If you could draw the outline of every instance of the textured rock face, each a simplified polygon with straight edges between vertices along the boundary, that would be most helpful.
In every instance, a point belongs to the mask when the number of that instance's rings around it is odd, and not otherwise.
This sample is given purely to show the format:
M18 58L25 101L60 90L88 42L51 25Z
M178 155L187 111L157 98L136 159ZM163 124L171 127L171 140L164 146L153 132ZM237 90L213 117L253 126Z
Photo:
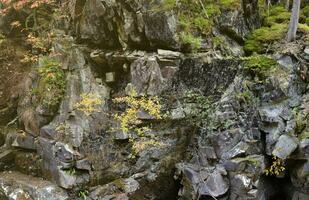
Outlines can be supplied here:
M24 175L20 173L14 172L3 172L0 176L0 189L1 187L0 197L3 198L7 197L10 200L20 200L24 199L31 200L42 200L46 199L55 200L65 200L69 199L69 198L65 191L57 186L47 181L44 181L40 179L36 179L32 177Z
M88 0L84 2L75 0L70 4L71 16L73 18L77 33L80 39L97 45L103 48L112 49L121 47L125 49L135 47L146 49L164 48L167 49L180 49L181 45L177 32L179 21L177 14L171 10L159 9L156 7L158 3L163 5L165 1L148 1L144 0L138 1L118 1L110 0L106 1L92 0ZM258 6L258 0L252 1L243 1L243 10L230 11L226 9L218 18L218 28L223 35L234 40L240 44L244 42L244 37L252 30L260 26ZM231 49L237 44L229 45Z
M223 12L218 18L215 32L229 41L224 49L212 49L204 45L199 53L188 54L181 51L181 46L177 36L179 20L173 11L154 11L150 1L142 0L70 0L68 6L71 18L69 31L55 30L50 57L58 61L64 73L64 93L58 105L44 106L36 102L37 97L32 89L41 85L36 69L26 75L22 91L15 97L18 126L14 129L0 129L0 171L14 170L14 172L0 172L0 198L11 199L62 199L88 199L92 200L113 199L121 200L132 199L214 199L223 200L272 199L284 196L290 199L309 199L308 167L309 145L308 132L308 107L309 99L307 82L299 76L299 68L305 68L302 59L308 61L307 47L301 46L302 52L299 57L279 52L274 58L279 64L273 71L268 71L263 78L244 68L242 45L247 34L260 25L257 0L251 1L243 0L241 10ZM115 103L114 98L128 96L132 90L136 91L136 99L159 97L163 117L157 119L145 109L139 110L136 115L138 123L137 128L147 127L146 131L122 131L120 122L115 119L115 114L122 114L129 106ZM285 160L285 169L269 176L265 176L265 170L276 164L272 157L277 161ZM0 33L6 19L0 18ZM97 102L94 107L87 107L88 103ZM0 109L0 114L9 115ZM43 181L37 177L42 177L49 181ZM81 102L87 105L81 108Z

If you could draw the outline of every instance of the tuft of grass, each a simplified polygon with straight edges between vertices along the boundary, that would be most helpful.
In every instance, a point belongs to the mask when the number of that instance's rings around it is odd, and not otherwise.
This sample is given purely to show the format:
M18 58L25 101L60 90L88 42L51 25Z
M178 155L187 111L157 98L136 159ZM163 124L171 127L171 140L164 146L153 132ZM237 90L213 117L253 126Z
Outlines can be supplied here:
M239 0L221 0L220 3L222 8L224 9L231 10L235 10L240 9L241 5L241 1Z
M250 70L253 71L265 71L270 69L277 65L277 62L273 59L267 56L261 55L256 55L258 56L253 56L244 58L244 69Z
M280 5L278 6L271 6L269 10L264 13L263 12L263 17L265 17L264 24L266 26L271 26L275 24L282 23L289 23L291 13L284 8L284 7Z
M252 52L261 53L265 53L267 50L268 46L284 38L288 25L286 24L274 24L273 26L269 27L263 27L255 30L248 36L246 41L245 42L244 50L248 53L254 53Z
M195 37L190 33L181 32L180 36L180 40L182 44L187 45L189 45L193 51L196 51L201 48L202 38L200 37Z

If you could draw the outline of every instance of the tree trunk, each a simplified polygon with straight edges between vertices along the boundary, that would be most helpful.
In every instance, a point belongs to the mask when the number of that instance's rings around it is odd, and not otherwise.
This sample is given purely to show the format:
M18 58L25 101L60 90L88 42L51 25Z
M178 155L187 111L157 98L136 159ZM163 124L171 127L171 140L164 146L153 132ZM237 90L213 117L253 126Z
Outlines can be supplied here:
M299 19L299 15L300 9L301 0L294 0L293 3L292 12L290 20L290 22L287 35L287 42L291 42L291 41L295 40L296 36L297 28Z
M286 0L285 7L286 10L289 10L289 6L291 6L289 4L290 0Z

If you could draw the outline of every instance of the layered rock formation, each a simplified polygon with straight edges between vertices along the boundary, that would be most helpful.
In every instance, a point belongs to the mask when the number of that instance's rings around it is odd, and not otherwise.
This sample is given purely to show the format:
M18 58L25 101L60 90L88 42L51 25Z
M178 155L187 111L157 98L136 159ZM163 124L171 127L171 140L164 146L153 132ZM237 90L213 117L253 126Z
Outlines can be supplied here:
M98 200L107 199L232 199L309 199L308 164L308 114L309 110L308 81L308 44L299 42L291 48L287 45L270 56L275 62L271 70L262 70L248 67L248 60L241 58L244 54L242 46L247 34L260 25L257 1L241 1L241 9L221 13L218 17L213 32L224 39L224 45L214 46L208 36L203 38L201 48L190 54L178 37L178 16L173 11L155 10L160 1L128 0L124 1L114 0L70 0L66 7L70 16L56 22L51 31L54 36L50 55L41 56L37 64L22 72L22 90L10 100L13 106L6 106L10 112L0 110L1 118L0 145L0 184L0 199L47 199L51 200L80 199ZM141 135L133 131L126 132L121 129L113 114L125 111L125 106L117 104L113 99L128 95L132 89L140 96L144 94L148 97L159 96L162 107L163 118L157 119L142 109L137 116L141 126L151 127ZM40 95L40 91L47 86L42 76L47 57L51 57L60 69L61 85L43 91L45 95ZM91 95L98 99L93 112L88 113L78 107L86 95ZM7 16L0 20L0 33L8 35L8 41L14 40L5 28L11 19ZM276 162L285 162L269 177L265 173ZM134 153L134 147L137 143L144 148Z

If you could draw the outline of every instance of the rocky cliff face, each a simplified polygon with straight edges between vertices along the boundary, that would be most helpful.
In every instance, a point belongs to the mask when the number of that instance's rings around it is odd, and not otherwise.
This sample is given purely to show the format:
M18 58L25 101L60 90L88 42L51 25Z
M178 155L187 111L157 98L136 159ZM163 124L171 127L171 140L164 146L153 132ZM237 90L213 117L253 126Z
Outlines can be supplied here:
M1 77L0 96L0 146L0 199L47 199L51 200L82 199L96 200L109 199L232 199L303 199L309 199L308 164L309 133L308 126L309 99L308 92L308 41L282 45L273 55L244 58L243 44L246 36L261 25L257 1L242 1L238 10L226 10L216 17L211 37L201 34L201 46L193 53L188 53L191 48L179 38L180 16L172 10L158 9L164 6L164 1L120 0L69 0L65 7L66 16L53 23L51 51L40 56L35 65L23 67L16 59L21 54L25 54L26 46L14 43L17 37L5 28L22 14L11 14L0 18L0 32L7 36L5 41L13 44L13 53L7 53L4 60L0 51L0 71L9 75ZM140 105L135 117L138 122L128 130L121 128L125 123L114 115L128 114L128 106ZM152 113L157 104L147 99L159 97L161 117L155 117ZM129 101L117 103L117 99L130 96L132 91L136 92ZM220 38L220 44L213 42Z

